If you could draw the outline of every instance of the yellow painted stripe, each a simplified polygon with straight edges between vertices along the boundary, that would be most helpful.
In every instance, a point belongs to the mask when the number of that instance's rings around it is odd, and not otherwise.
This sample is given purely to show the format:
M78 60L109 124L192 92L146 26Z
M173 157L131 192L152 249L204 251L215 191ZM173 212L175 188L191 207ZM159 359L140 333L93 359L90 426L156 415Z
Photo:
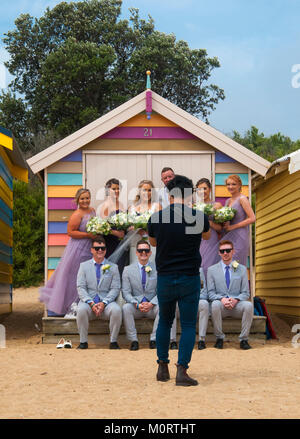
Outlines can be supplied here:
M166 118L158 114L152 114L150 119L148 120L146 114L139 114L128 120L119 126L122 127L172 127L176 127L179 126Z
M83 186L48 186L48 197L74 197L78 189L79 189Z
M0 177L0 188L2 188L4 192L11 201L13 200L13 192L6 183L3 179L4 178Z
M48 272L48 281L52 275L53 274L55 270L49 269Z
M0 188L0 197L4 202L10 209L13 209L13 201L9 194L5 192L5 191L1 186Z
M1 241L5 244L10 247L12 247L13 237L13 230L4 222L0 219L0 241Z
M13 271L12 265L10 265L0 261L0 273L3 274L8 275L12 275Z
M12 137L10 137L0 132L0 145L5 147L11 150L13 150L13 141Z
M28 183L28 170L17 165L13 165L11 171L12 176L21 181Z
M12 304L0 304L0 314L4 314L11 313L12 311Z
M215 189L215 196L218 197L230 197L230 194L227 189L226 186L216 186ZM243 186L242 189L241 193L246 196L250 195L249 194L249 191L248 186Z

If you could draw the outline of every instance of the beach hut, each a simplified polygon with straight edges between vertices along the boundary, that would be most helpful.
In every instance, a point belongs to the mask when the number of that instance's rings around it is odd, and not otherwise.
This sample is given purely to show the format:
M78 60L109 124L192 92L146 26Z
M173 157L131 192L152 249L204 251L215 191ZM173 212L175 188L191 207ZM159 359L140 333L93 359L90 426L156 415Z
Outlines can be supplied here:
M253 187L256 194L256 278L255 285L256 295L264 298L269 310L282 315L294 322L300 322L300 194L300 149L275 161L271 164L265 176L253 175Z
M241 177L243 184L243 193L251 199L251 177L253 173L264 176L270 163L214 128L188 113L151 90L147 80L147 89L132 99L29 159L28 163L34 173L40 175L44 182L45 194L46 229L45 238L45 279L49 279L57 265L69 238L67 234L67 222L74 207L73 199L77 189L83 186L91 190L91 205L97 210L104 197L104 184L111 177L119 178L123 183L122 195L124 201L134 198L138 182L143 179L151 179L157 188L161 186L160 176L162 167L171 166L176 173L186 175L193 179L194 184L201 177L207 177L213 183L213 196L224 205L229 194L225 185L225 178L233 172ZM249 262L249 277L251 281L251 256Z
M0 314L8 313L12 311L12 298L13 260L13 177L28 183L28 172L27 165L16 143L10 130L0 126Z

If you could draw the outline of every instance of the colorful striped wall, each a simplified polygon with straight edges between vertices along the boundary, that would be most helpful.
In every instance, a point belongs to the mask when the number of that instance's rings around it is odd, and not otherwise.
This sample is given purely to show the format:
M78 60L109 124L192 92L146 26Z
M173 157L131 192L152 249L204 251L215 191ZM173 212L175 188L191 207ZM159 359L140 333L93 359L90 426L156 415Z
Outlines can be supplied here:
M47 277L49 278L57 266L69 238L67 234L67 222L72 212L76 207L73 200L77 189L82 187L82 151L78 150L53 165L47 169L47 179L48 183L47 192L48 218L47 230L48 236L47 269ZM138 143L140 149L150 148L159 141L160 149L164 150L164 145L176 144L177 149L180 142L185 143L188 153L189 143L192 151L196 149L199 142L199 149L212 150L211 145L203 146L197 138L164 117L154 113L149 121L144 113L136 116L101 137L100 141L105 142L107 150L111 145L115 146L116 142L118 147L125 141L129 150L132 141ZM225 180L231 174L237 174L241 177L243 184L242 193L249 196L249 185L248 168L221 152L215 151L215 198L224 205L229 195L225 185Z
M74 201L74 197L78 189L82 187L82 152L79 150L65 157L58 162L47 168L47 180L48 184L45 193L47 197L46 201L48 218L47 225L47 240L48 244L46 266L47 276L48 280L57 266L60 258L69 239L67 232L67 224L70 217L76 206Z
M256 295L265 298L269 311L294 316L300 316L300 216L300 171L290 174L287 170L274 176L259 186L256 191Z

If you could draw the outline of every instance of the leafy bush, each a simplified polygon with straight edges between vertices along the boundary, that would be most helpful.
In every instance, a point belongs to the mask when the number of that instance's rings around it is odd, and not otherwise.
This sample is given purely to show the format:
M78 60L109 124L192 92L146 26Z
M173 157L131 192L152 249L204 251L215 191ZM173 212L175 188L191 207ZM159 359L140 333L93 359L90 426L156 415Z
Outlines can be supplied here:
M44 275L44 200L43 189L40 184L33 182L27 184L20 181L14 181L13 186L14 199L13 222L13 287L26 287L38 285L43 281Z

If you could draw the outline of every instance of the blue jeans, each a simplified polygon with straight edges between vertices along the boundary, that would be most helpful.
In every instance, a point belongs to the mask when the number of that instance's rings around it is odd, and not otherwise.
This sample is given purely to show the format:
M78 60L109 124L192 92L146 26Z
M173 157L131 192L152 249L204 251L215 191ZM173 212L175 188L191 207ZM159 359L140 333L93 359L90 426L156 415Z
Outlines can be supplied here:
M173 274L171 275L158 275L157 282L157 294L159 306L159 321L156 335L157 351L158 361L169 362L169 354L170 332L175 315L176 307L177 301L180 315L181 333L178 356L178 364L188 368L195 342L197 317L200 291L200 275L191 276L180 274Z

